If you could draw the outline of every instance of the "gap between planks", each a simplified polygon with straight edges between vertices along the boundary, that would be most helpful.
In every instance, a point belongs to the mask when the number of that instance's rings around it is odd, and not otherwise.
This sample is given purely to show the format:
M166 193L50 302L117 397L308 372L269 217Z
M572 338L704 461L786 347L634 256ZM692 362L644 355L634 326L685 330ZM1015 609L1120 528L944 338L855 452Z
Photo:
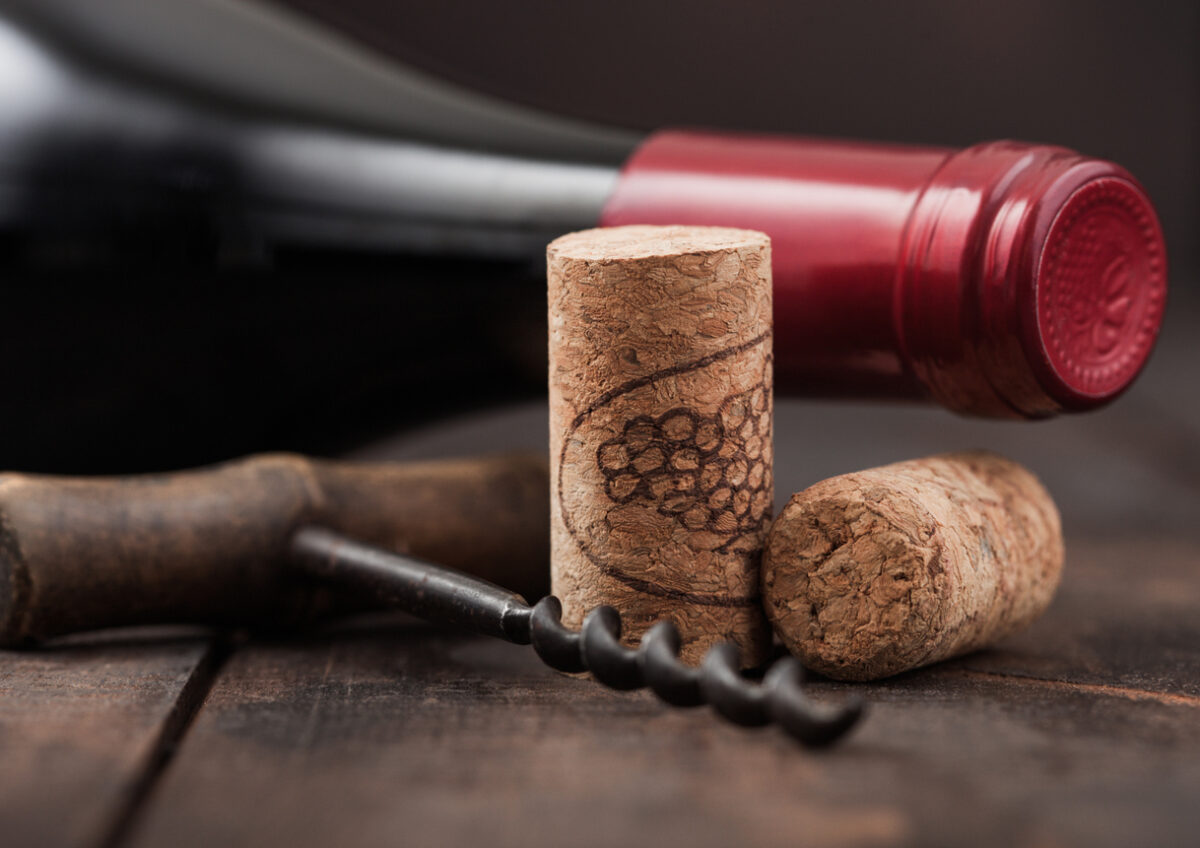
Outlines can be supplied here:
M241 639L230 634L220 634L214 638L180 690L175 702L163 723L157 738L145 763L96 844L98 848L117 848L127 843L139 816L213 687L222 668Z

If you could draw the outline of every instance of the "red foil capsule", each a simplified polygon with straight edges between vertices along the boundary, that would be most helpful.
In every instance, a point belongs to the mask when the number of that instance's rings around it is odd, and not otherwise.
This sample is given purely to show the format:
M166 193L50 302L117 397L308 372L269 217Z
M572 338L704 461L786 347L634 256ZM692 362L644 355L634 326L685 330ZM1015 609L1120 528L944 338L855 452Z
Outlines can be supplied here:
M604 226L640 223L722 225L764 230L773 240L776 382L781 393L843 397L929 398L961 413L995 417L1042 417L1101 406L1127 388L1145 364L1158 333L1166 297L1166 251L1158 218L1144 190L1128 172L1113 163L1082 156L1065 148L1009 142L986 143L962 150L676 131L653 134L627 163L601 217Z

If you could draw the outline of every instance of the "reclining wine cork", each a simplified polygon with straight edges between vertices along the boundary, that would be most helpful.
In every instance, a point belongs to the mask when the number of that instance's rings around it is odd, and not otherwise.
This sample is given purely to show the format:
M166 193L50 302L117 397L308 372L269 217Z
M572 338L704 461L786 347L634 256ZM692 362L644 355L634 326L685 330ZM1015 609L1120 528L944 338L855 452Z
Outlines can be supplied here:
M764 554L762 572L765 609L778 635L807 667L842 681L877 679L979 649L1028 625L1048 607L1059 581L1064 556L1059 515L1050 496L1028 469L988 452L961 452L908 461L825 480L793 496L773 524Z
M586 613L599 604L613 605L623 617L622 640L632 645L655 620L672 619L682 632L682 659L695 664L715 641L736 641L746 666L763 661L771 642L759 595L759 561L772 509L772 412L771 269L769 239L760 232L725 228L630 226L579 232L561 237L548 246L550 388L552 591L563 601L565 623L577 627Z

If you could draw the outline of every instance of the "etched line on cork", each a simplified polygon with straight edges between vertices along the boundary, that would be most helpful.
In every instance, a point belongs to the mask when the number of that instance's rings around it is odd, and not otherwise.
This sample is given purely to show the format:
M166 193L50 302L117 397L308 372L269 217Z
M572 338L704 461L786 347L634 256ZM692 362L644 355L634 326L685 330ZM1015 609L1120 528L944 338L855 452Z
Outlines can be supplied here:
M711 549L720 553L735 551L763 527L770 516L772 503L771 440L772 401L767 378L773 357L766 354L762 380L751 389L727 395L718 415L706 416L687 406L678 406L656 417L638 415L625 420L621 436L603 442L596 452L596 466L607 482L606 494L615 505L640 500L655 506L660 514L676 519L691 531L705 531L726 540ZM623 396L669 377L695 372L770 341L770 331L748 341L704 357L632 380L602 395L575 418L561 449L556 483L558 507L569 534L586 557L604 573L641 592L702 605L752 608L761 601L757 592L747 596L724 596L680 590L627 574L595 553L574 525L564 497L563 473L574 434L596 413ZM692 426L690 432L674 440L665 428L681 417ZM639 467L633 463L657 450L662 458ZM671 467L671 460L687 464L693 450L697 468ZM669 456L664 449L670 441L679 442ZM623 490L623 477L630 477L627 490ZM625 448L625 457L617 458L618 448ZM636 456L628 456L630 446L636 450Z
M767 331L741 344L727 348L699 359L693 362L667 368L642 377L636 378L602 394L586 408L575 417L572 428L577 429L587 417L603 406L607 405L620 396L664 378L699 369L711 364L737 355L753 348L772 337L772 333Z
M716 414L706 415L689 406L678 406L657 417L638 415L627 420L620 435L601 444L596 452L596 463L606 481L605 490L609 499L618 504L640 502L655 506L659 514L674 519L689 530L707 530L729 538L718 550L723 553L734 548L747 534L764 526L771 497L772 474L764 453L769 453L770 399L762 383L751 390L729 394Z
M762 232L713 227L633 226L589 230L562 236L547 248L551 478L551 582L568 626L580 626L588 610L604 604L620 611L622 641L631 647L656 621L669 620L678 627L683 662L699 663L712 644L735 642L743 665L757 665L768 656L771 635L760 601L759 568L773 497L771 422L773 380L770 241Z

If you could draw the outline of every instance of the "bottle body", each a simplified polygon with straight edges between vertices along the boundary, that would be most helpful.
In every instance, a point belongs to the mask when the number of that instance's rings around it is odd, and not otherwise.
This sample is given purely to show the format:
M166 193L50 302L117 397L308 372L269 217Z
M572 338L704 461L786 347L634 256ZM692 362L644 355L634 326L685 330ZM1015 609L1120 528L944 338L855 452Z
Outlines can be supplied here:
M670 131L651 136L628 161L602 215L602 224L659 223L706 224L760 229L772 237L775 290L775 346L777 385L782 393L836 397L931 399L962 413L998 417L1039 417L1101 405L1121 393L1144 364L1156 336L1165 297L1165 253L1154 209L1136 181L1120 167L1055 147L996 141L963 150Z

